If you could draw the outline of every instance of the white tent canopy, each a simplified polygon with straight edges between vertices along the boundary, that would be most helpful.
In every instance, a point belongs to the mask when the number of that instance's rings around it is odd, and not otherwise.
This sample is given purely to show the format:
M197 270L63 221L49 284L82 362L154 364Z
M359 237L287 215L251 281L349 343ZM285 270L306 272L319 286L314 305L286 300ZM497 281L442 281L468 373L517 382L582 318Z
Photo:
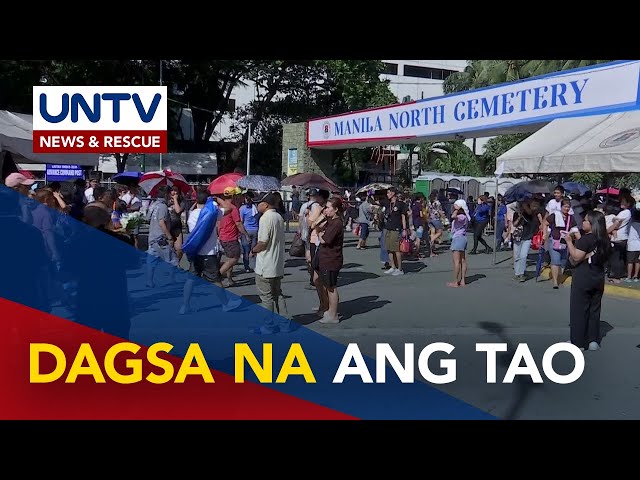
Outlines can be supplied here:
M34 163L47 164L73 164L85 166L98 166L98 154L41 154L33 152L33 120L32 115L21 114L0 110L0 151L6 151L11 153L16 164Z
M503 174L572 173L579 172L616 172L623 173L640 171L640 111L633 110L612 114L556 119L499 157L498 156L496 174L504 167Z

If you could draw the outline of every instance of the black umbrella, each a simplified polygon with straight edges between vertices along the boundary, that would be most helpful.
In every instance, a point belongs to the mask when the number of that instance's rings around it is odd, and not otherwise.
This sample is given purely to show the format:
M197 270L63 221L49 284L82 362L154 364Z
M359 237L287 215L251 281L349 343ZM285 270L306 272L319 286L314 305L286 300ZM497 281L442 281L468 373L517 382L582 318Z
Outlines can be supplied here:
M510 203L518 201L522 201L533 198L536 194L550 194L553 189L553 185L547 181L539 180L533 180L519 183L510 187L504 195L504 199L506 203Z
M117 174L112 177L112 180L118 183L126 185L137 185L140 179L143 174L142 172L123 172Z

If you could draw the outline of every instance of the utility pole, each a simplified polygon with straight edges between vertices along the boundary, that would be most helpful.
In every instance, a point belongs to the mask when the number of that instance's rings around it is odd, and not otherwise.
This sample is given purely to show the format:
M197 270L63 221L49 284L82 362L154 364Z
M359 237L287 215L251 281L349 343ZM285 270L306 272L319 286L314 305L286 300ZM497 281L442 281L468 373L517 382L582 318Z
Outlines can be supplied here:
M247 156L246 171L246 175L250 175L250 158L251 138L251 123L249 120L248 126L248 130L247 149Z

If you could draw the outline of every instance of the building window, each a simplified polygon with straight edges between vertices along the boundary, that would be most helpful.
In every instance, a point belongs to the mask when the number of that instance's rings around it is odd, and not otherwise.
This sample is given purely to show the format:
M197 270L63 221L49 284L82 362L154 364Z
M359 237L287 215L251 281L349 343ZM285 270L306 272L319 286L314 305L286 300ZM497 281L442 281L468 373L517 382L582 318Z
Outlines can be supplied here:
M383 62L385 67L383 73L383 74L392 75L398 75L398 64L392 63Z
M443 80L447 78L450 74L454 73L454 71L443 69L424 67L420 66L406 65L404 67L404 76L430 79Z

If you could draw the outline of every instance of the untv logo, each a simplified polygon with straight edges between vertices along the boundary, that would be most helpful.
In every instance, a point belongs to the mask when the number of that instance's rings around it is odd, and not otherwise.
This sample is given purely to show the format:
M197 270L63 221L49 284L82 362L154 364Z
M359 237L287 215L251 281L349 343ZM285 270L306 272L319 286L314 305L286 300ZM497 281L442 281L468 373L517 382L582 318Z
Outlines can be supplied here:
M33 86L33 152L41 153L167 153L167 86L115 86L111 87L61 86Z

